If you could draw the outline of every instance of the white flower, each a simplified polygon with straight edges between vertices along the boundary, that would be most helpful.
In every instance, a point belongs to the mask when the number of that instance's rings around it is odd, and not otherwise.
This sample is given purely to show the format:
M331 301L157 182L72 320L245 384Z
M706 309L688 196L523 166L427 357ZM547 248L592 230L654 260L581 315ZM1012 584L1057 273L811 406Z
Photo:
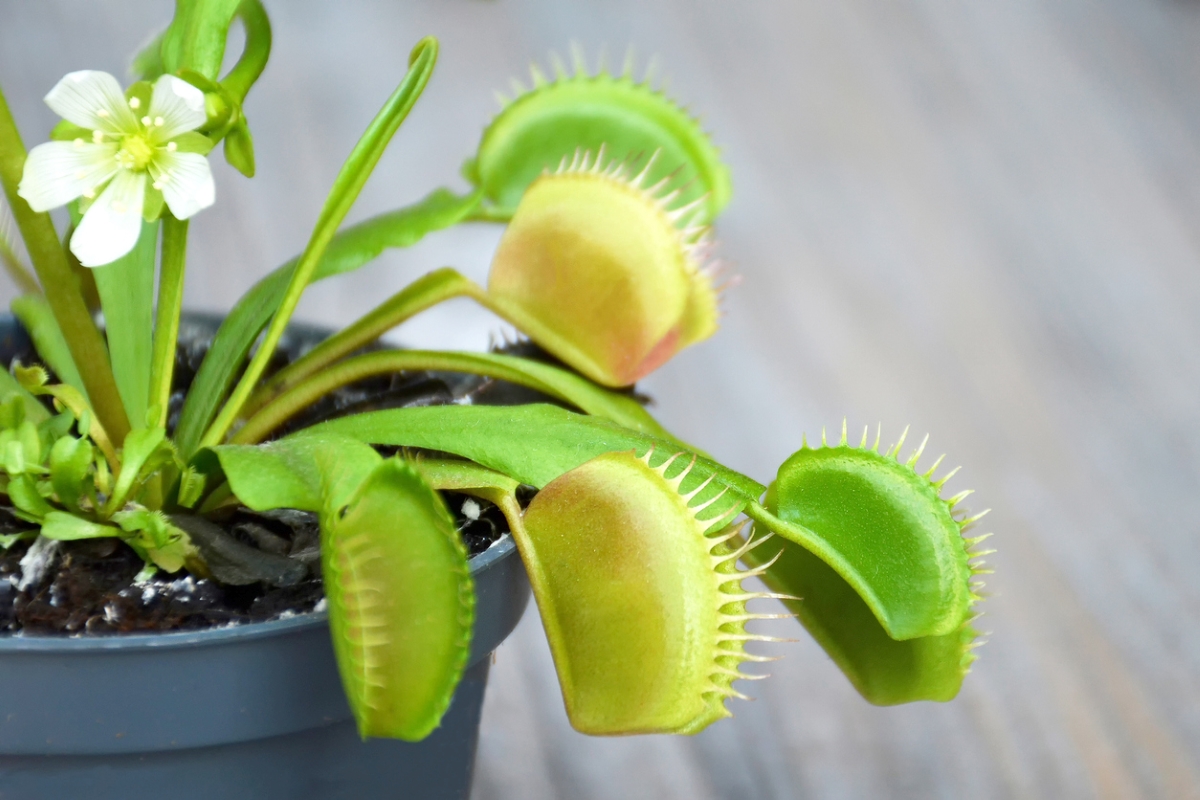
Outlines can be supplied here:
M67 74L44 99L48 106L66 120L91 132L90 138L50 142L35 147L28 155L18 193L37 212L46 211L82 197L91 202L71 239L70 248L84 267L104 266L131 251L139 238L147 194L159 192L175 218L186 219L215 202L214 182L205 156L180 150L177 139L201 126L207 119L202 91L175 76L161 76L154 84L148 107L140 117L142 101L136 96L127 100L116 79L105 71L80 71Z

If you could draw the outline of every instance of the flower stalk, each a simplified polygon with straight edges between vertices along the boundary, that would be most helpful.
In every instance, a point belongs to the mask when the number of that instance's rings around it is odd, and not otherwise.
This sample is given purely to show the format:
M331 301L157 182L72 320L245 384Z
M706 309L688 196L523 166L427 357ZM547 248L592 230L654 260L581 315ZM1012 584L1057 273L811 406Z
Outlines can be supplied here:
M112 372L106 347L87 307L77 279L73 273L49 215L35 212L17 192L25 164L26 153L18 131L2 91L0 91L0 181L36 272L86 388L91 404L103 427L118 445L131 429Z
M154 334L149 407L156 415L158 427L166 427L183 296L188 228L188 220L178 220L168 213L163 219L162 249L158 301Z

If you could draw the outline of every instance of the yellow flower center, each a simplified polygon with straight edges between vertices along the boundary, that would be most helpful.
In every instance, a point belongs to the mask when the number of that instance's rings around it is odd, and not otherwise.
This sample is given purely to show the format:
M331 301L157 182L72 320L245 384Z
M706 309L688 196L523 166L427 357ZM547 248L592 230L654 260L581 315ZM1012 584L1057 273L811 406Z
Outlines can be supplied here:
M137 171L144 171L153 159L155 154L155 149L143 134L139 133L126 136L122 139L121 148L115 156L121 167Z

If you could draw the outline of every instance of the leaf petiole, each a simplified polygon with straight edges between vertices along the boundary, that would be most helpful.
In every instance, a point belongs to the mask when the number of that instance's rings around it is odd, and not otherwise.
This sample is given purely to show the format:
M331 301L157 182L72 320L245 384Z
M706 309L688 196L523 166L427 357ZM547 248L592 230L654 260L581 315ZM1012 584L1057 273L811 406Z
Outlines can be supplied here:
M404 350L396 350L364 354L335 364L293 385L264 406L230 439L234 443L249 444L261 441L293 415L332 391L367 377L398 372L424 370L456 372L485 376L527 387L573 405L588 413L660 439L675 441L683 448L696 450L672 437L634 398L605 389L575 374L553 366L511 356L484 353Z
M416 44L411 56L409 72L370 125L343 166L326 201L307 246L292 275L283 299L271 322L263 341L231 395L201 441L201 446L212 446L222 441L266 367L325 251L397 129L407 116L427 84L437 58L437 40L429 37Z

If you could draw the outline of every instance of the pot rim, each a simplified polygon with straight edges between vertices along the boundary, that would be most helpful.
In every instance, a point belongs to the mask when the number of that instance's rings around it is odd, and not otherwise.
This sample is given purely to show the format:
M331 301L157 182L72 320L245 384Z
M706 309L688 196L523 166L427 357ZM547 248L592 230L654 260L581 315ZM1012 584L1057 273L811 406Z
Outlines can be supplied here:
M201 630L158 633L145 633L135 632L103 635L41 636L28 636L21 634L0 634L0 652L29 652L46 653L87 651L136 650L157 650L225 645L233 641L242 641L280 636L328 624L328 611L302 613L285 619L220 626ZM472 577L476 577L516 550L511 534L506 533L488 549L470 558L468 563Z

